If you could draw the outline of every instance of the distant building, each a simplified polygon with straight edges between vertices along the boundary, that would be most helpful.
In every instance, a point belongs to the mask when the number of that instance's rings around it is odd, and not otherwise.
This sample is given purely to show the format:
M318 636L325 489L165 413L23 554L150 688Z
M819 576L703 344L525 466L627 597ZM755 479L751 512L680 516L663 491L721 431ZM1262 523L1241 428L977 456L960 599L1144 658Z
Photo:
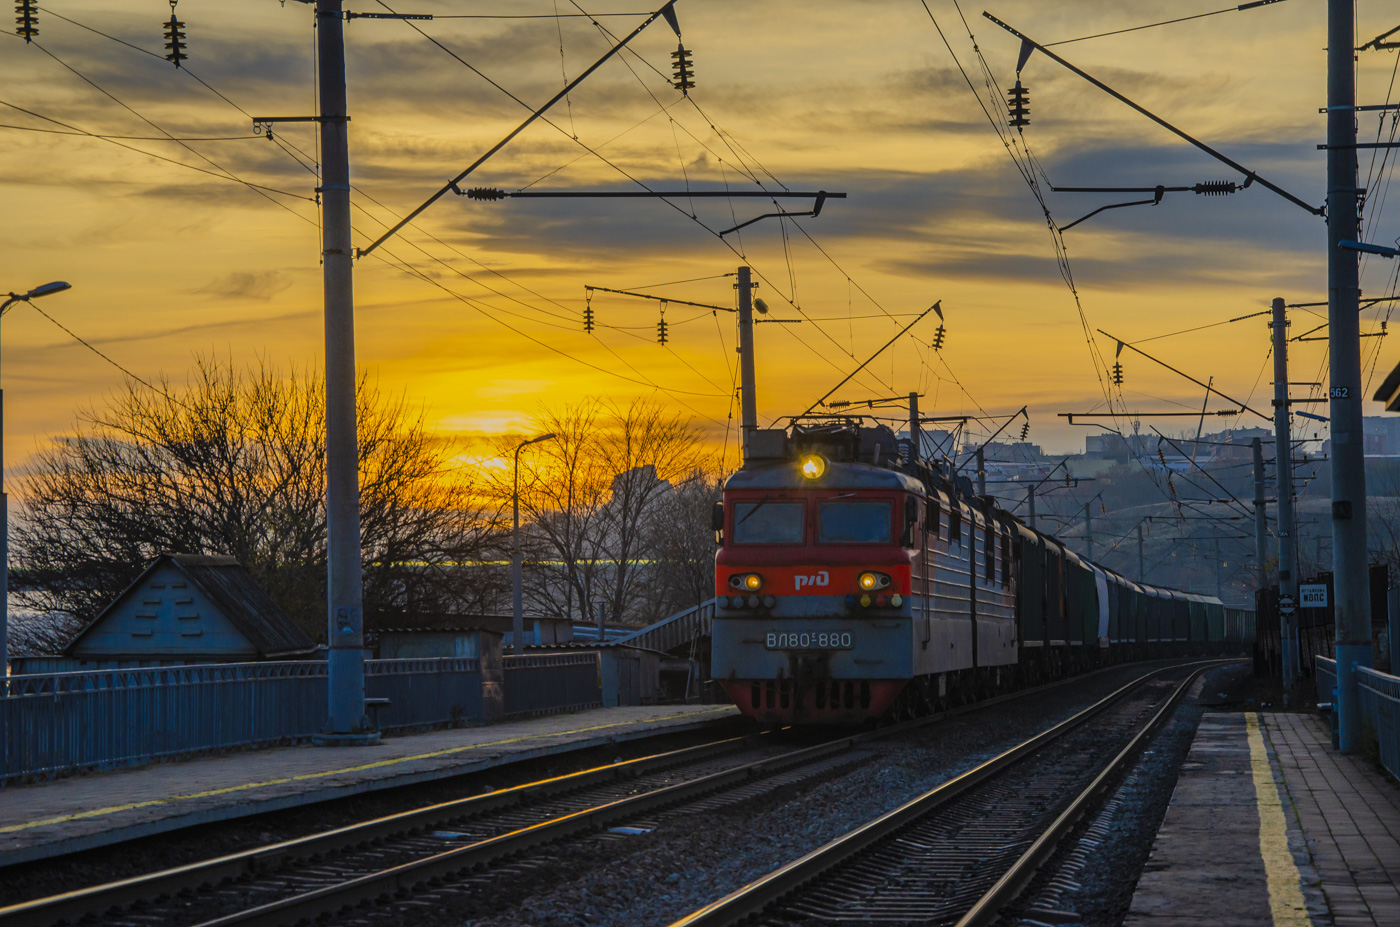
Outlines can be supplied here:
M1400 456L1400 418L1389 416L1375 416L1363 418L1363 430L1366 436L1365 453L1370 456Z
M316 650L316 643L289 618L234 557L164 553L149 565L127 589L101 611L68 645L61 660L28 657L25 671L33 672L309 658Z

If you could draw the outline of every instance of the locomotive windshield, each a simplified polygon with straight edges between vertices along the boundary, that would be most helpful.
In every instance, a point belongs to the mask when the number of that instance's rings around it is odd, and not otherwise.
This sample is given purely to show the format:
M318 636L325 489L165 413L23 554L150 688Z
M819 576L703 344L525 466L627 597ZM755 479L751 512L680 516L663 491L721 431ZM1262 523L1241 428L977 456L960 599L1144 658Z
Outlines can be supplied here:
M821 503L819 507L818 526L818 542L823 543L889 543L891 536L891 522L892 504L886 501L832 501Z
M739 502L734 504L734 519L733 542L740 544L802 544L804 540L804 526L805 504L800 502L785 502L779 503L763 500L755 503Z

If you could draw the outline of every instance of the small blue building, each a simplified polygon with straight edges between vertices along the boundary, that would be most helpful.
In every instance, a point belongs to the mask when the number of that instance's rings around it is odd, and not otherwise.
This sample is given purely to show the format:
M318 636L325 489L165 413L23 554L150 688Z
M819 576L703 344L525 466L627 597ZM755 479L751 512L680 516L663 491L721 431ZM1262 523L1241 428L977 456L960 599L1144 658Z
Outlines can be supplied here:
M43 671L299 659L312 657L317 644L288 618L249 572L234 557L185 554L163 554L150 564L135 581L72 640L64 652L64 666L46 667Z

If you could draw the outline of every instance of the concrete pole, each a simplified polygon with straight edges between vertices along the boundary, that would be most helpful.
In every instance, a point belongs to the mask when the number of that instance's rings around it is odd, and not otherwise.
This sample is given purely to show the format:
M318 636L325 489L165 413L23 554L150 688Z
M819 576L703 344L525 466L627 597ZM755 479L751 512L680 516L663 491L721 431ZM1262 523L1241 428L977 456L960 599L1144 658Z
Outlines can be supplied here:
M1387 602L1388 634L1390 665L1389 674L1394 675L1400 675L1400 586L1393 586L1387 590Z
M740 266L737 271L739 298L739 344L741 368L741 428L743 457L746 464L750 456L750 443L753 432L757 429L754 358L751 273L749 266Z
M378 733L370 731L365 711L361 555L356 408L356 385L348 137L342 1L317 0L316 10L322 164L323 270L325 334L328 600L328 723L324 742L362 744L378 742Z
M1087 552L1088 559L1092 561L1094 556L1092 526L1092 519L1091 510L1092 500L1085 504L1084 514L1085 514Z
M1328 0L1327 175L1327 230L1329 250L1329 302L1330 410L1334 594L1335 599L1338 739L1340 752L1349 754L1361 749L1361 729L1355 667L1372 664L1372 637L1367 568L1366 499L1359 331L1359 254L1340 248L1339 241L1359 239L1355 106L1355 0ZM1287 458L1287 448L1279 448L1279 459Z
M1036 525L1036 486L1033 484L1027 487L1028 517L1028 524L1030 528L1035 529Z
M605 641L606 631L605 621L607 604L605 599L598 603L597 620L597 637L600 644Z
M8 497L4 489L3 438L4 434L3 419L3 388L0 388L0 699L7 697L9 669L8 632ZM0 729L0 736L4 735L4 731Z
M986 480L985 451L983 447L979 446L975 453L976 461L977 491L979 496L986 496Z
M522 442L516 448L514 454L513 474L512 589L512 641L511 654L518 656L524 654L523 603L522 557L520 533L519 498L519 462L521 450L531 442Z
M921 448L921 434L919 416L918 396L917 392L909 392L908 397L908 408L910 443L910 451L909 462L911 466L915 466L922 457Z
M1256 436L1251 443L1253 461L1255 494L1254 499L1256 563L1256 578L1257 588L1263 590L1267 585L1266 561L1267 557L1267 520L1264 461L1262 450L1262 440Z
M1274 377L1274 411L1279 560L1279 597L1297 601L1296 539L1291 467L1291 436L1288 400L1287 320L1284 300L1276 297L1272 304L1272 338ZM1297 648L1296 611L1291 615L1280 614L1282 681L1285 707L1291 704L1298 682L1299 666Z
M1222 577L1220 543L1219 537L1214 540L1215 584L1216 589L1215 594L1216 598L1222 599Z
M1142 584L1145 580L1145 563L1144 552L1143 527L1140 521L1136 528L1137 537L1138 559L1138 582Z

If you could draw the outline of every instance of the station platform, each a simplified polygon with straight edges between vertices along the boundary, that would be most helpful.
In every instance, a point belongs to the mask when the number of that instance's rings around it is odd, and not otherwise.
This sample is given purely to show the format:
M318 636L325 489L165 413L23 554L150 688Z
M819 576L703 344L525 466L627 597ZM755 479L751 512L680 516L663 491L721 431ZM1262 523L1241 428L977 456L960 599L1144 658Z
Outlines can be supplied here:
M1332 746L1327 719L1314 713L1207 714L1200 724L1124 924L1133 927L1228 925L1271 927L1392 927L1400 923L1400 786L1362 757L1340 755Z
M202 757L139 768L101 772L0 789L0 867L55 856L194 825L257 814L374 791L440 779L527 760L658 735L696 729L740 716L733 706L669 705L607 708L504 722L489 726L448 729L385 738L379 745L363 747L292 746Z

